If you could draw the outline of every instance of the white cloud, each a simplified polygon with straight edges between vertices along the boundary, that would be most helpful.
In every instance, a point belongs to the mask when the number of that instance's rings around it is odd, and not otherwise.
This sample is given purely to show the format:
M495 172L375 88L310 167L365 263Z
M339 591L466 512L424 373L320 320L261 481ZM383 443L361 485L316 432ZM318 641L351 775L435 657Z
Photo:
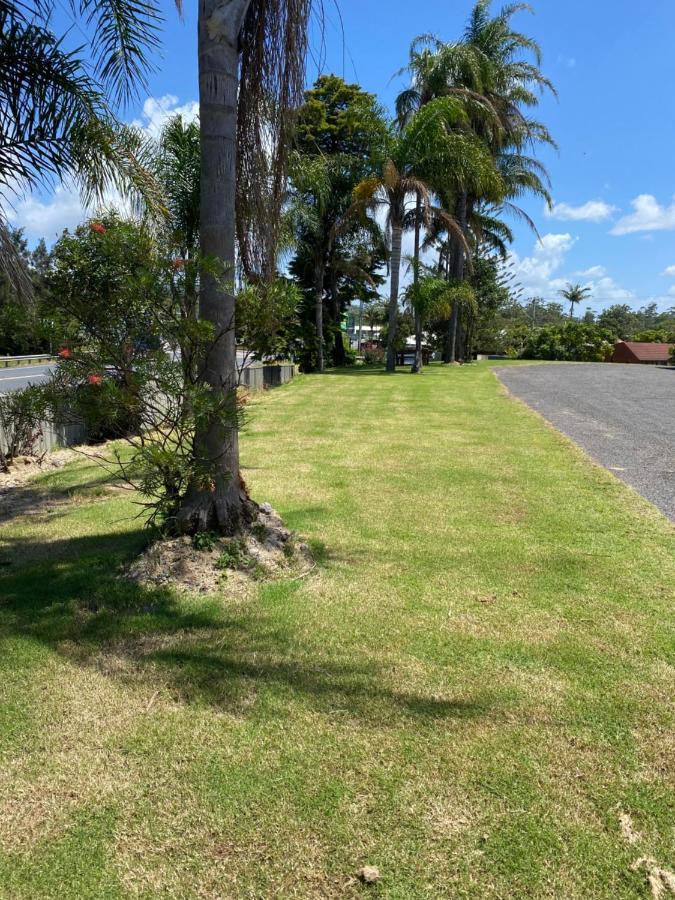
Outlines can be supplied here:
M27 238L31 244L43 236L49 244L58 237L64 228L73 228L81 221L85 214L78 191L73 185L58 185L51 196L44 199L31 195L15 203L13 209L9 211L8 217L14 226L23 228Z
M671 265L666 268L662 274L666 276L673 277L675 277L675 265Z
M579 271L575 274L580 277L593 279L597 278L601 278L607 275L607 270L602 265L596 265L584 270Z
M63 184L57 186L49 196L31 195L17 200L7 214L9 220L14 226L23 228L29 243L33 243L43 236L49 243L55 240L66 227L72 229L88 215L92 213L94 209L85 209L75 186L71 184ZM145 100L141 117L132 121L133 125L145 129L148 134L154 137L158 136L164 123L173 115L180 114L187 120L192 120L198 116L199 103L193 100L181 105L175 95L165 95L161 97L149 97ZM107 197L104 206L113 205L123 210L124 204L118 193L114 192Z
M580 281L584 287L589 287L592 293L587 302L596 304L601 307L616 303L625 303L634 304L637 300L636 294L615 281L604 266L598 264L582 270L569 273L565 271L566 256L578 240L568 233L564 234L547 234L534 246L532 255L520 258L515 252L510 255L509 268L514 274L514 283L522 286L522 297L540 296L548 300L560 300L558 292L570 282Z
M143 128L153 137L158 137L165 122L171 117L180 114L184 119L191 121L197 117L199 112L199 102L191 101L179 106L178 96L168 94L160 97L148 97L143 105L142 117L134 120L132 124Z
M559 53L557 60L558 64L562 65L568 68L574 68L576 65L576 58L572 57L567 57Z
M587 277L584 286L588 287L592 290L591 300L596 300L602 304L625 302L629 303L637 299L633 291L622 287L610 276L606 272L600 265L589 271L597 270L598 274Z
M661 206L653 195L643 193L630 202L633 208L632 213L619 219L611 230L612 235L624 235L639 232L646 232L675 229L675 197L669 206Z
M514 275L515 282L521 285L525 296L540 295L549 298L564 286L566 280L552 277L562 268L566 255L577 241L570 233L560 234L548 233L536 242L531 256L521 257L514 251L509 256L508 268Z
M604 221L611 217L618 209L602 200L591 200L578 206L573 206L567 203L554 203L552 208L545 207L545 213L548 217L566 221L580 221L599 222Z

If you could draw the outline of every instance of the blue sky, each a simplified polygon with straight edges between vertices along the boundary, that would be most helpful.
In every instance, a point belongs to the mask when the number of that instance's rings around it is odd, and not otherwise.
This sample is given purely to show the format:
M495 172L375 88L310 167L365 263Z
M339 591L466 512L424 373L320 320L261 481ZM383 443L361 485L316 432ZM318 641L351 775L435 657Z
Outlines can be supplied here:
M523 204L537 224L542 242L518 223L511 264L527 295L536 294L550 300L568 279L590 285L595 293L590 307L598 311L611 303L624 302L636 307L655 300L661 309L675 306L675 180L672 163L675 140L675 5L672 0L652 0L647 14L632 0L534 0L535 15L519 14L515 23L540 41L544 54L543 69L559 89L559 98L545 97L537 114L548 125L559 145L559 152L546 150L541 155L551 174L556 205L552 214L546 214L540 201ZM339 0L339 14L332 0L325 0L324 41L315 19L307 80L311 82L319 71L333 71L377 94L389 108L406 78L392 76L406 61L410 41L415 35L431 31L446 41L460 36L471 5L470 0L423 0L415 5L408 0ZM183 23L176 16L172 0L165 0L167 20L162 51L144 97L126 111L124 117L154 129L175 108L194 115L197 100L195 0L187 0ZM75 224L82 212L75 193L60 187L53 196L28 198L15 206L14 223L25 226L31 241L42 235L52 241L62 227Z

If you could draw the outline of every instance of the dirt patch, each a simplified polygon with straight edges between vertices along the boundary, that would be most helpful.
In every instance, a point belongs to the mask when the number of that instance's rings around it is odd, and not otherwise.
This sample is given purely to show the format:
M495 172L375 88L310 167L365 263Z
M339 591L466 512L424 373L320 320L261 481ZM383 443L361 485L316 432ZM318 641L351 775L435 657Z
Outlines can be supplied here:
M646 874L648 883L650 887L653 900L661 900L667 896L675 896L675 873L660 867L654 859L650 857L641 857L631 865L631 871L638 871L643 870Z
M203 533L192 537L185 536L156 542L122 572L124 576L144 585L160 586L169 585L180 590L196 593L214 593L227 584L228 592L238 596L245 595L254 583L277 576L295 574L300 577L310 573L313 564L309 548L284 526L282 520L269 504L261 504L254 520L243 535L232 538Z
M619 824L622 836L629 844L634 844L640 841L641 836L635 829L631 817L625 813L619 813Z
M12 517L25 513L43 512L45 508L56 504L57 500L51 500L47 490L29 486L29 482L38 475L48 473L63 466L77 458L78 454L74 450L64 449L39 457L20 456L13 460L8 472L0 472L0 523L11 514Z
M27 456L20 456L15 458L10 465L8 472L0 471L0 492L21 485L38 475L61 467L79 457L77 452L70 449L62 449L39 457Z

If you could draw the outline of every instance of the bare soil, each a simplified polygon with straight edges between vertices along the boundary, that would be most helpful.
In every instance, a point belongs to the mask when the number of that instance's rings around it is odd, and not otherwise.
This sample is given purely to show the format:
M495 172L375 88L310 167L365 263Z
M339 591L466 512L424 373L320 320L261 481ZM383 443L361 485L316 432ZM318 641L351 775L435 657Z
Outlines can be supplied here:
M145 585L170 585L176 589L196 593L214 593L227 584L228 593L245 594L254 583L277 576L297 575L301 578L312 569L312 561L308 546L297 540L295 535L283 525L282 520L268 503L257 508L256 518L242 535L232 538L210 535L184 536L156 541L122 573L126 577Z

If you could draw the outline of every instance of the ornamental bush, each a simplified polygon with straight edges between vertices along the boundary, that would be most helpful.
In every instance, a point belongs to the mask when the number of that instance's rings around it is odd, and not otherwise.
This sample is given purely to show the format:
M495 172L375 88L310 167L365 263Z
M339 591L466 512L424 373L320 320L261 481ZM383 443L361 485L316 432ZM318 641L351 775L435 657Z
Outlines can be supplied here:
M610 332L596 325L577 321L569 321L559 325L552 325L532 330L527 339L520 356L525 359L595 362L606 361L611 354L614 343Z

